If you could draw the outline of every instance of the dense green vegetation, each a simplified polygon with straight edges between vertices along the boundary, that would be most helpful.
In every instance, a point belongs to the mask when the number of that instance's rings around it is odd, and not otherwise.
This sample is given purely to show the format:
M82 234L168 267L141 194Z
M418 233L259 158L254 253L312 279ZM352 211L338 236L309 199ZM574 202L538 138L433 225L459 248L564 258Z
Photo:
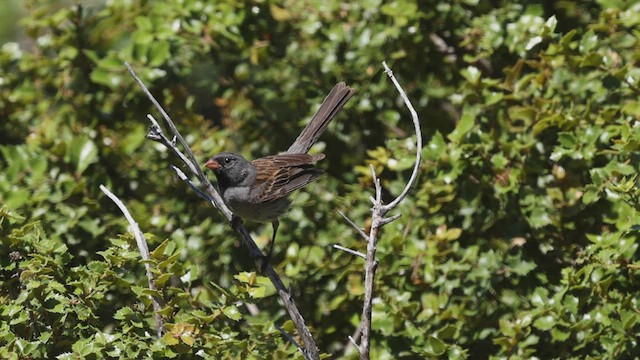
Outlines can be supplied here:
M347 337L357 332L362 303L363 261L330 248L335 243L363 251L366 246L335 211L340 210L366 225L372 189L368 163L375 165L389 198L399 193L408 178L413 159L412 124L399 96L379 65L383 59L392 67L420 115L426 144L419 183L399 209L403 218L386 227L381 239L373 318L373 359L448 358L631 358L640 356L639 215L640 119L640 6L623 1L424 1L340 0L280 1L111 1L80 6L52 6L29 0L19 27L25 36L0 47L0 358L288 358L301 355L272 325L277 324L296 335L271 286L251 275L254 265L223 217L174 176L168 165L180 162L146 137L146 114L156 112L122 64L128 60L167 110L200 160L225 149L253 158L286 150L335 81L343 81L359 90L313 151L327 153L322 165L329 174L294 196L296 208L282 220L273 262L288 284L321 350L335 358L358 357ZM144 269L123 215L98 188L103 183L125 202L149 239L169 333L157 339ZM271 226L249 225L261 247L271 238Z

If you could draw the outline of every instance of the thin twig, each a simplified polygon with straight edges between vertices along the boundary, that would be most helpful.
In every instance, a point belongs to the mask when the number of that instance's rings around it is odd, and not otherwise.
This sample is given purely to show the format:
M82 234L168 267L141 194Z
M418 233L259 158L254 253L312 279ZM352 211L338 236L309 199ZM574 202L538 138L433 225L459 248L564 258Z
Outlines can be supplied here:
M352 344L356 345L356 348L359 352L359 347L357 344L361 335L361 328L362 327L358 326L357 327L352 335L349 337Z
M402 193L397 198L387 205L385 207L389 210L397 206L406 196L411 188L416 182L421 162L421 155L423 143L422 142L421 128L418 115L416 111L399 83L394 76L392 71L384 61L382 63L386 73L394 84L403 99L406 106L410 112L416 134L416 149L417 147L415 164L410 178Z
M357 326L353 334L348 336L348 341L343 347L343 357L347 357L349 355L349 351L352 345L359 353L359 346L357 342L361 334L361 327Z
M185 164L195 176L204 190L204 194L209 198L213 206L219 209L230 222L232 226L240 235L243 242L248 249L250 255L258 267L263 266L263 254L254 241L250 234L242 224L242 221L233 221L234 217L230 210L224 203L221 197L197 163L193 154L187 143L179 132L169 116L138 77L128 63L124 63L133 77L143 90L147 96L162 115L174 136L187 152L186 156L178 149L174 141L166 138L156 120L150 117L152 124L150 131L151 137L147 136L153 140L158 141L173 151ZM316 360L320 358L319 350L295 303L294 299L278 275L270 264L266 264L265 272L276 289L304 344L305 354L311 359Z
M311 360L310 359L305 350L296 342L294 338L278 325L274 323L274 325L278 331L279 330L284 337L296 346L298 350L302 353L303 357L307 360Z
M176 146L175 141L168 139L166 135L165 135L157 121L151 114L147 114L147 117L152 124L148 133L147 138L161 143L179 157L182 162L187 165L192 173L197 174L198 170L198 166L192 166L194 165Z
M382 218L381 221L381 225L385 225L396 220L401 217L402 214L398 213L400 214L393 215L389 217Z
M129 223L143 260L145 260L144 264L149 288L152 292L157 293L157 289L154 282L154 278L148 260L150 260L150 255L147 243L143 233L122 201L103 185L98 186L120 209ZM155 295L151 296L154 314L157 336L161 338L165 331L164 321L160 313L161 309L165 306L163 300Z
M359 347L355 339L350 335L348 337L349 341L350 339L351 345L352 343L359 352Z
M336 244L334 244L333 247L340 250L344 251L352 255L360 257L364 259L366 259L366 255L362 253L355 250L350 249Z
M170 129L176 137L187 153L189 159L192 164L197 164L195 157L189 146L179 132L169 116L159 103L144 84L137 76L129 64L125 61L125 65L130 73L143 90L147 96L152 102L158 111L161 113ZM196 166L195 169L197 174L205 177L203 172L201 168Z
M358 226L348 217L347 217L345 213L339 210L338 209L338 213L363 237L363 239L368 240L368 236L364 231L363 229Z
M215 208L215 205L210 197L202 192L184 173L181 169L173 165L171 165L171 167L177 175L182 181L186 182L189 187L200 197L205 200L212 202L212 204Z

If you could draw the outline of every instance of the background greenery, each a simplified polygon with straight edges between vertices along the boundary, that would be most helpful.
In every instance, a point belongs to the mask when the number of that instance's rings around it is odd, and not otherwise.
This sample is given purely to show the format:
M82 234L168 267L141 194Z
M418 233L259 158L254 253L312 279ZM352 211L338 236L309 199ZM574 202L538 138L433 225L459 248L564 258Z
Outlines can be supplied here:
M345 81L359 91L312 152L325 152L328 175L295 196L296 208L282 221L274 261L293 293L322 351L338 359L358 356L346 337L357 332L363 291L363 261L329 247L335 243L364 251L365 245L336 213L339 208L363 224L367 221L371 188L367 164L374 164L390 197L402 189L412 166L412 124L394 88L381 70L380 61L387 60L420 113L426 144L419 184L399 210L404 216L385 228L379 248L372 354L375 359L444 358L630 358L640 356L639 216L640 108L640 3L614 0L582 1L337 1L127 1L89 2L79 5L32 0L14 8L25 17L3 26L0 66L0 358L301 358L272 324L294 331L271 288L249 274L255 267L222 217L176 178L168 167L178 161L157 145L144 139L148 125L145 114L155 111L122 65L129 61L174 119L200 160L222 150L238 151L251 158L285 150L336 81ZM125 202L149 238L169 332L157 340L142 265L122 214L97 188L104 183ZM272 235L270 227L252 226L262 247ZM247 303L255 304L260 312L251 315Z

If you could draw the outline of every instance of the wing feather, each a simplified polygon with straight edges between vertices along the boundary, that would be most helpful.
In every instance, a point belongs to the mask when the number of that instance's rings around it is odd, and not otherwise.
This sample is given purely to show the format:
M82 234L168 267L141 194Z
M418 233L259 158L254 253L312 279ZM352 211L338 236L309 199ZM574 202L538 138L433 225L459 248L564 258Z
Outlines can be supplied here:
M315 180L325 172L313 166L315 162L321 160L325 157L324 154L317 154L313 155L305 154L289 154L285 153L261 158L257 159L252 162L256 167L257 170L256 179L251 189L251 193L252 201L258 203L269 201L284 197Z

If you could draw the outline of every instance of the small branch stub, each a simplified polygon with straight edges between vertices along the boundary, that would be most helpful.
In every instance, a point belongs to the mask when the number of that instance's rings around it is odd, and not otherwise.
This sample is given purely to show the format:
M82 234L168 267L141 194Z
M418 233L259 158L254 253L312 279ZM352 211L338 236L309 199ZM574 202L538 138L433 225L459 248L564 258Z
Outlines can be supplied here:
M360 258L366 259L366 255L362 253L345 247L335 244L332 246L337 249L341 250L355 256L362 257Z

